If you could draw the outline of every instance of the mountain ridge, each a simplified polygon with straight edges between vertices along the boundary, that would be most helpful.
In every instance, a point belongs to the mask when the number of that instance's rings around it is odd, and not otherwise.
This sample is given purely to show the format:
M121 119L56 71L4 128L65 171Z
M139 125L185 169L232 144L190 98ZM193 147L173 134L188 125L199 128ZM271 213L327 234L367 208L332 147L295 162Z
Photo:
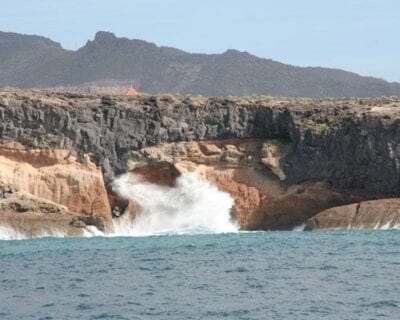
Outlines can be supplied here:
M86 84L96 85L105 81L118 86L122 83L133 84L141 91L154 94L163 93L197 94L210 96L245 95L299 96L317 97L382 96L400 95L400 83L390 82L372 77L361 76L355 73L337 69L318 67L299 67L260 57L233 49L229 49L219 54L190 53L176 48L161 46L142 40L116 37L112 32L98 31L93 40L88 40L86 44L75 51L64 49L60 44L45 37L12 33L0 32L0 86L31 87L42 88L66 86L80 86Z

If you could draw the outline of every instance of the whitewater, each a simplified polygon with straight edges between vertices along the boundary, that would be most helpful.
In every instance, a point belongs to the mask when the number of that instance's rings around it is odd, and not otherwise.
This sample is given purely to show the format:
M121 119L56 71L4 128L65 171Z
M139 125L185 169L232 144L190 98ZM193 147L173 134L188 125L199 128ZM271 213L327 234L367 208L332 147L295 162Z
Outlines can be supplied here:
M232 219L231 212L234 202L233 198L227 193L220 190L209 182L192 173L185 173L177 178L174 186L160 185L147 182L135 174L127 173L115 179L112 185L113 191L122 198L134 203L134 210L130 210L119 218L113 219L113 231L103 232L92 226L86 227L83 232L83 237L136 237L166 235L183 235L233 233L239 232L240 226ZM20 240L30 238L19 231L7 226L0 226L0 240ZM44 232L39 238L50 237L62 238L66 236L62 231L55 229ZM400 225L394 225L390 223L378 224L373 228L377 230L399 229ZM304 231L305 225L294 227L293 231Z
M196 174L190 173L184 174L178 177L174 186L168 186L152 184L131 173L127 173L117 178L113 183L113 191L123 198L129 200L135 204L136 212L128 212L119 218L113 219L113 231L104 233L93 227L87 227L84 231L83 237L102 236L110 237L123 236L145 236L173 234L203 234L239 232L239 225L231 218L231 211L234 201L228 193L221 191L209 182L199 178ZM28 238L23 234L7 226L0 227L0 240L18 240ZM40 237L65 237L63 233L58 230L49 230Z
M124 198L130 200L139 206L139 210L134 219L128 213L114 223L115 235L132 236L143 236L165 234L184 234L238 232L238 225L232 220L230 212L234 203L232 197L228 194L219 190L207 181L202 180L195 175L188 173L177 178L175 186L162 186L149 183L132 174L126 174L118 178L114 183L114 191Z

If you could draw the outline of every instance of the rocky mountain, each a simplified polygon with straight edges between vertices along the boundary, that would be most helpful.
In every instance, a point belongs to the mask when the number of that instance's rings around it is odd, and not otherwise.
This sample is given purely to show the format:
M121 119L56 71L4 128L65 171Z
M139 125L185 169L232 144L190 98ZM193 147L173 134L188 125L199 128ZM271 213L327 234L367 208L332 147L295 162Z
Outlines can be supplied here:
M152 93L168 93L197 94L209 96L221 96L234 95L239 96L258 95L319 97L382 96L400 95L400 84L369 77L363 77L353 73L340 70L315 67L301 68L266 59L260 58L245 52L229 50L221 54L192 54L174 48L160 47L142 40L132 40L125 38L117 38L114 34L106 32L98 32L93 41L88 41L86 45L76 51L65 50L57 43L42 37L0 32L0 86L31 87L74 87L91 86L126 87L133 83L141 92Z

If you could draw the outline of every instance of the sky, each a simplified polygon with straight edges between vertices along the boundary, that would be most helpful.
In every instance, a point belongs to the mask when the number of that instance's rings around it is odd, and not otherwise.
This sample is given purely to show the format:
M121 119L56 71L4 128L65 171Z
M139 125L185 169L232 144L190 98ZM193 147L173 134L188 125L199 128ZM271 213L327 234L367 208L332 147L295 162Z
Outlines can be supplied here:
M305 66L321 66L343 69L392 81L400 81L400 0L216 0L5 0L1 0L0 15L0 31L5 31L46 36L60 43L67 49L76 49L82 46L100 30L113 32L118 36L145 40L161 45L176 47L189 52L204 53L221 53L231 48L294 65Z

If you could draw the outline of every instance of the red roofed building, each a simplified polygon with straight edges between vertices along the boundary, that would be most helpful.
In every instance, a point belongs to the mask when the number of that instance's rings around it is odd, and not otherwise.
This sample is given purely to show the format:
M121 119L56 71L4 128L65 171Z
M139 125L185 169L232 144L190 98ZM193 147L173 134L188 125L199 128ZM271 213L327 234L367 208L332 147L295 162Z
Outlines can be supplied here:
M137 89L136 91L133 87L130 87L126 93L126 96L134 96L138 95Z

